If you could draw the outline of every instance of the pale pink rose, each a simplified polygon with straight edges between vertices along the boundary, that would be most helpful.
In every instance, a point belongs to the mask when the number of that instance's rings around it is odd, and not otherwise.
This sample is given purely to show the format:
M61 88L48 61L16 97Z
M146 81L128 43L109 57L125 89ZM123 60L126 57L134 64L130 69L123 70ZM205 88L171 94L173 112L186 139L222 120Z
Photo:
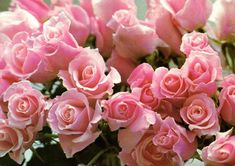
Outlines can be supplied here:
M172 102L176 107L180 107L188 96L188 91L189 85L186 80L182 75L182 71L179 69L173 68L168 71L168 69L164 67L160 67L155 70L155 71L152 82L152 91L155 97L159 98L160 99L166 99Z
M10 86L9 87L5 92L3 98L4 102L8 102L8 107L7 114L9 121L9 125L13 126L13 127L21 129L31 126L34 128L34 131L38 131L41 130L45 122L45 106L46 104L44 100L44 96L42 95L40 91L33 89L28 81L20 81L22 82L15 83Z
M104 61L102 57L99 53L98 50L88 48L84 48L75 59L70 62L67 72L66 70L62 70L59 72L59 76L63 81L63 85L68 89L76 88L81 92L88 96L90 98L101 98L108 94L110 94L109 95L113 93L113 89L112 89L115 83L120 83L121 79L119 74L116 69L112 68L111 69L108 75L105 74L106 70L105 62Z
M177 1L173 0L160 0L163 6L172 14L173 18L177 23L180 27L188 31L192 31L198 28L200 28L204 26L212 11L212 2L209 0L181 0Z
M134 69L135 69L138 64L138 63L129 58L125 58L119 55L115 49L112 52L111 57L106 61L107 65L109 68L113 67L120 73L122 82L125 83L127 83L127 80L130 75ZM123 67L124 66L126 67Z
M215 107L214 101L204 93L200 93L189 97L185 102L183 106L180 110L180 115L184 122L189 125L188 128L192 131L196 133L199 137L203 135L215 135L220 129L219 121L218 117L218 113Z
M38 70L40 63L41 65L42 58L39 54L32 49L33 45L32 45L34 38L31 38L27 32L22 32L15 33L17 34L13 37L11 44L5 49L4 58L11 73L22 79L26 79L28 78Z
M147 131L146 133L130 152L128 151L122 151L119 153L119 157L123 163L128 165L129 166L156 166L156 164L160 165L169 166L183 166L184 164L181 157L176 153L168 152L170 153L164 153L160 151L158 147L154 145L153 140L154 136L154 132L152 131ZM131 140L135 139L135 135L134 137L129 137L125 135L123 135L122 139L127 139Z
M229 130L229 131L222 133L218 133L216 137L216 140L213 142L208 146L203 148L201 156L206 166L230 166L235 165L235 146L234 141L235 143L235 136L229 136L232 134L232 130Z
M196 150L197 146L197 142L195 138L195 134L178 125L173 118L169 117L167 117L167 118L163 120L159 119L156 120L156 124L154 124L154 129L155 135L153 139L153 144L158 147L161 152L164 153L172 151L178 154L182 159L182 160L186 160L192 157Z
M140 58L152 53L156 48L157 47L161 47L164 45L163 43L156 33L154 27L153 29L153 25L147 22L142 22L137 20L132 13L121 10L116 12L111 20L108 24L115 32L113 36L113 42L115 46L116 51L118 52L120 56L126 57L134 60L138 60ZM120 18L118 18L122 20L119 20L115 17L119 17L120 13L127 16L121 16L127 18L127 20ZM129 21L128 19L129 16Z
M65 4L62 6L55 6L51 12L50 10L50 15L53 16L63 11L69 19L71 21L71 25L70 26L69 31L74 37L80 46L84 46L85 43L89 35L91 30L90 19L86 11L81 7L77 5L69 4Z
M182 54L180 51L180 47L182 34L181 33L175 24L169 11L168 11L164 8L160 2L160 0L146 0L147 4L147 7L146 20L155 24L155 30L158 36L165 42L169 45L173 52L177 53L178 54ZM160 13L158 14L155 13Z
M210 46L208 42L209 39L205 33L201 33L194 31L191 33L186 33L183 37L182 39L182 43L180 49L182 52L186 54L186 57L188 57L191 51L200 51L213 52L213 50Z
M62 12L55 16L51 17L50 19L43 24L43 30L41 36L40 34L36 37L34 45L34 49L39 51L38 52L38 53L45 57L48 64L49 71L59 72L58 71L58 70L63 69L67 69L69 62L76 57L79 52L79 47L76 41L72 35L69 31L70 26L71 22L64 12Z
M139 101L137 97L127 92L119 92L112 96L109 100L105 100L101 103L104 108L103 117L108 123L111 130L112 131L117 130L122 127L128 128L131 132L137 132L142 131L147 129L150 125L155 123L155 114L154 112L150 110Z
M209 19L212 23L213 24L208 23L208 27L212 34L209 35L215 36L215 37L220 40L224 40L228 41L233 42L235 41L235 35L234 37L235 29L235 24L233 20L234 20L235 12L234 8L235 6L235 1L231 0L216 0L213 4L213 10L211 15Z
M29 33L31 33L36 30L40 27L40 24L35 17L25 10L19 8L12 12L8 11L2 12L0 14L0 32L4 33L6 35L11 38L18 32L25 31Z
M28 11L30 13L41 22L44 22L48 17L48 13L50 9L46 2L43 0L29 0L31 1L25 0L13 0L11 3L11 8L13 11L20 7L21 8Z
M222 68L219 56L216 52L214 52L192 51L187 59L181 69L182 70L182 74L190 85L189 92L192 93L201 93L199 92L205 93L211 96L215 93L217 88L216 85L216 80L221 80L222 76Z
M80 93L75 89L71 89L63 93L62 96L58 96L55 100L52 106L49 111L47 120L49 124L53 131L59 134L60 143L64 152L68 158L72 157L75 153L82 150L94 141L98 137L100 133L97 129L97 124L101 117L101 109L98 104L97 104L95 109L90 106L87 98L84 94Z
M100 18L106 23L110 20L113 14L117 11L121 9L123 9L127 10L132 13L136 13L136 8L135 1L133 0L97 0L91 0L91 2L93 9L94 15L99 18Z
M24 158L23 157L22 152L23 152L21 147L23 144L23 137L21 131L18 129L10 127L7 121L7 119L2 119L1 113L0 114L0 142L1 146L0 151L0 157L2 157L9 153L9 156L19 164L21 164L22 163ZM0 111L1 112L1 109Z
M152 67L152 66L147 63L142 63L133 70L127 81L131 88L131 89L138 88L136 87L141 88L147 84L152 83L152 79L154 72L153 68Z
M80 6L87 11L87 12L90 17L94 17L93 7L92 4L92 0L80 0Z
M235 106L234 96L235 92L235 75L233 74L232 74L228 76L223 80L222 85L223 88L219 96L219 100L220 104L218 110L223 120L230 124L234 125L235 123L235 114L234 110Z

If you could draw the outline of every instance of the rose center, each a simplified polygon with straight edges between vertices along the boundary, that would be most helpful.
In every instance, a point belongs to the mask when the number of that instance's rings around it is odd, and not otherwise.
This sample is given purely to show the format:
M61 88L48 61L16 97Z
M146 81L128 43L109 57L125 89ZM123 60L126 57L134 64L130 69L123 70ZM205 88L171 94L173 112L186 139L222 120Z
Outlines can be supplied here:
M84 81L85 80L92 78L94 74L94 67L92 66L86 66L82 73L82 77Z
M17 106L17 110L20 112L27 112L27 110L29 106L29 105L28 101L21 99L20 99Z

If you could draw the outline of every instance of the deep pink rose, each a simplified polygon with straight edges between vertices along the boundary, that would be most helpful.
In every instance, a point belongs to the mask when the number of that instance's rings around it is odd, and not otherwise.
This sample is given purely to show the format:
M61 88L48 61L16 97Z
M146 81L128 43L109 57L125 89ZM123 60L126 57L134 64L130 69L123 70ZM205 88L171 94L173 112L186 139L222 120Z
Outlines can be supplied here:
M173 0L160 0L163 6L171 13L173 18L177 23L179 26L188 31L192 31L198 28L200 28L204 26L206 22L212 11L212 2L209 0L181 0L177 1Z
M235 143L234 145L235 140L235 136L230 136L232 132L232 130L229 130L229 131L222 133L218 133L216 137L216 140L213 142L208 146L203 148L202 153L202 158L206 166L230 166L235 165Z
M112 68L108 75L105 74L106 70L105 62L104 61L102 57L99 53L98 50L88 48L84 48L75 59L70 62L68 69L68 71L62 69L59 73L59 77L64 80L63 81L64 86L68 89L75 88L76 88L90 98L101 98L105 95L108 94L112 94L113 91L112 88L114 85L114 83L118 83L122 80L120 80L120 76L116 69Z
M108 62L106 62L109 68L113 67L120 73L121 79L123 83L127 83L127 80L129 76L136 67L138 64L138 63L129 58L125 58L119 55L115 49L112 52L111 57L106 61ZM125 68L123 67L124 65L125 67Z
M41 22L43 22L48 18L48 14L50 9L46 2L43 0L35 0L31 1L25 0L13 0L11 3L11 9L15 10L16 9L20 7L21 8L28 11L30 13Z
M220 61L220 59L217 53L217 52L192 51L187 59L181 69L183 77L186 78L186 79L190 86L189 88L189 92L192 93L201 93L199 92L205 93L211 96L215 93L217 88L216 85L216 80L221 80L222 76L222 67Z
M206 135L215 135L220 129L219 121L218 117L218 113L215 107L214 101L204 93L200 93L189 97L185 102L183 106L180 111L181 118L182 118L185 123L189 125L188 128L199 136Z
M198 51L213 52L213 50L210 46L208 42L210 42L207 40L209 40L206 34L205 33L201 33L194 31L191 33L187 33L183 36L182 41L182 43L180 49L183 53L185 53L187 57L188 57L191 51Z
M71 89L63 93L62 96L57 97L49 111L48 118L47 120L49 124L53 131L59 134L60 143L64 152L68 158L72 157L75 153L82 150L94 141L98 137L100 133L97 129L97 124L101 117L101 109L97 103L95 110L90 106L87 98L84 94L80 93L75 89Z
M160 0L146 0L147 4L147 7L146 20L153 23L155 26L155 30L158 36L165 42L169 45L173 52L178 53L176 54L181 54L180 49L181 39L182 35L181 33L175 24L169 11L168 11L164 8L160 2ZM160 13L158 14L155 13Z
M35 17L25 10L18 8L13 12L8 11L2 12L0 14L0 32L4 33L5 34L11 38L18 32L25 31L29 33L31 33L36 30L40 27L40 24Z
M182 75L182 71L179 69L173 68L168 71L168 69L163 67L160 67L155 70L155 71L152 82L152 91L155 97L156 97L160 99L166 99L172 102L173 103L178 107L180 107L183 103L188 95L188 90L189 86L187 82L183 76Z
M127 92L120 92L113 95L109 100L105 100L101 103L104 108L103 118L108 122L109 126L112 131L117 130L122 127L128 128L130 131L135 132L142 131L148 128L150 125L155 123L155 113L147 108L139 101L137 97Z
M41 92L32 88L29 82L25 81L20 81L22 82L15 83L10 86L5 92L3 98L4 102L8 102L8 107L7 114L9 121L9 125L13 126L16 128L22 129L27 127L28 126L32 126L35 132L41 130L45 122L45 106L46 104L44 100L44 97L41 93Z
M208 24L208 29L207 29L212 37L214 37L220 40L224 40L228 41L233 42L235 41L235 35L234 37L235 29L235 24L233 20L234 20L235 12L234 8L235 6L235 1L231 0L216 0L213 4L213 10L211 15L209 19L210 21ZM212 22L212 24L209 23Z
M224 78L223 83L222 81L222 86L223 88L219 96L219 100L220 104L218 110L223 120L224 120L228 123L234 125L235 123L235 114L234 110L235 106L234 96L235 92L235 75L233 74L230 75Z

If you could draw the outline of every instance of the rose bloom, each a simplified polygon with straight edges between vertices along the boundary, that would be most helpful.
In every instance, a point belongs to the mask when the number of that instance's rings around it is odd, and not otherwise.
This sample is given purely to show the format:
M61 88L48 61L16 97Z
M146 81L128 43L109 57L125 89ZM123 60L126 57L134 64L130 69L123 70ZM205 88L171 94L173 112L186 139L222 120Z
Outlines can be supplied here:
M175 106L180 107L183 103L188 95L188 90L189 86L187 81L186 80L182 75L182 71L179 69L173 68L168 71L168 69L164 67L160 67L155 70L155 71L152 82L152 91L155 97L156 97L160 99L166 99L171 101Z
M184 164L181 157L177 154L172 152L166 153L161 152L157 146L155 146L153 142L154 132L148 131L142 138L134 148L129 152L122 151L119 153L119 157L121 161L129 166L154 166L158 165L171 166L183 166Z
M178 26L188 31L192 31L198 28L200 28L204 26L212 11L212 2L209 0L182 0L178 1L172 0L160 0L160 1L165 8L166 9L171 13L173 18Z
M142 22L138 20L135 16L135 15L130 12L124 10L120 10L113 14L113 16L109 23L108 21L108 26L112 28L115 33L114 33L113 37L113 41L116 50L119 54L121 56L130 58L134 60L138 60L138 59L147 55L153 52L157 46L163 46L163 45L160 39L156 33L153 27L153 25L147 22ZM138 42L134 42L137 41L138 39Z
M50 9L46 2L43 1L45 0L36 0L32 1L24 0L15 0L11 1L11 10L13 10L13 11L20 7L21 8L28 11L30 13L41 22L43 22L48 18L48 14Z
M183 165L183 160L189 159L194 153L196 151L197 143L195 139L195 135L175 123L174 119L169 117L164 120L161 119L159 115L157 115L157 120L153 127L146 131L144 136L138 140L136 138L136 133L130 133L132 132L127 133L122 131L118 138L121 146L122 150L119 155L121 159L124 163L132 166L137 165L141 165L139 166L146 165L153 166L157 164L172 165Z
M2 157L9 153L9 156L19 164L21 164L23 161L22 151L21 147L23 144L23 138L22 134L19 129L13 128L10 126L9 125L7 118L3 112L2 113L2 109L0 109L0 146L1 144L0 153L0 157Z
M218 113L215 107L214 101L204 93L200 93L202 94L197 94L189 97L185 102L183 106L180 111L180 115L184 122L189 125L189 129L194 132L199 136L204 135L213 135L220 130L220 127L218 117Z
M122 127L130 129L132 132L136 132L141 131L147 129L150 125L155 123L155 113L147 108L139 101L137 97L127 92L119 92L114 95L108 100L104 100L102 101L102 105L104 108L103 117L108 123L111 130L112 131L117 130Z
M15 83L8 87L8 89L4 92L3 99L5 103L6 101L8 105L7 114L9 122L9 125L13 126L20 129L26 128L28 126L32 126L35 132L41 130L44 124L45 120L45 106L46 104L43 96L40 91L33 89L28 81L20 81L22 82Z
M187 59L181 69L183 77L186 79L190 86L189 88L189 92L194 94L195 93L201 93L199 92L205 93L210 96L211 96L215 93L217 89L216 84L216 80L221 80L222 78L222 68L219 56L216 52L193 51L192 51Z
M235 12L234 8L235 6L235 1L231 0L216 0L213 4L213 10L211 15L209 19L211 21L209 22L208 23L207 30L211 36L218 39L219 40L224 40L230 42L234 42L235 40L235 35L234 37L235 29L235 24L233 20L234 20ZM212 24L209 23L212 22Z
M87 98L84 94L80 93L75 89L72 89L65 92L60 96L57 97L53 103L53 104L49 110L48 116L47 120L49 124L53 131L59 134L60 143L64 152L68 158L72 157L75 153L82 150L94 141L98 137L100 133L97 129L97 124L101 117L101 109L98 104L97 104L95 109L90 106Z
M232 134L232 130L230 130L224 133L218 133L216 137L216 140L213 142L208 146L203 148L202 150L202 154L201 156L206 166L230 166L235 165L235 146L234 144L235 140L235 136L229 136Z
M222 86L223 88L219 96L219 100L220 104L218 110L223 120L230 124L235 125L235 114L234 110L235 106L234 96L235 92L235 75L233 74L230 75L224 78L223 83L222 81Z
M64 70L59 71L59 76L63 81L63 85L68 89L76 88L81 92L88 96L90 98L100 98L104 97L104 95L108 94L112 94L113 91L112 88L114 85L114 83L118 83L122 80L120 80L120 76L116 69L112 68L111 69L108 75L105 74L106 70L105 62L104 61L102 57L99 53L98 50L87 48L83 48L77 57L69 63L68 71Z
M0 14L0 32L4 33L6 35L11 38L18 32L25 31L29 33L31 33L38 29L40 26L40 24L35 17L25 10L18 8L13 12L8 11L2 12Z
M188 57L191 51L202 51L211 52L214 50L209 46L208 39L208 38L206 34L205 33L201 33L194 31L191 33L187 33L183 36L182 41L182 45L181 43L180 50L187 55L185 56Z
M10 72L16 76L22 79L26 79L33 75L36 71L37 72L42 62L42 57L36 52L31 48L33 48L33 44L32 44L34 39L33 37L31 38L27 32L18 32L13 38L11 44L9 44L9 46L5 48L4 58L6 62Z

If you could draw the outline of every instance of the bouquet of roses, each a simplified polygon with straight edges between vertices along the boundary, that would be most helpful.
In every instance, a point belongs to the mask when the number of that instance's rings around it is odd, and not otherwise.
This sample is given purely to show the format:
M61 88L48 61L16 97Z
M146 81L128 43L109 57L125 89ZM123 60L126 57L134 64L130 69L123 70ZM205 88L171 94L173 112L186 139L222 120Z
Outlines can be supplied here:
M147 9L144 20L137 19L137 8L134 0L80 0L80 4L74 3L70 0L51 0L49 4L41 0L12 0L8 11L0 12L0 162L1 166L18 164L31 165L77 165L118 166L122 165L137 166L181 166L191 159L197 159L202 161L208 166L230 166L235 165L235 134L233 127L235 123L235 74L235 32L235 0L218 0L214 2L210 0L146 0ZM32 150L32 155L28 160L25 154Z

